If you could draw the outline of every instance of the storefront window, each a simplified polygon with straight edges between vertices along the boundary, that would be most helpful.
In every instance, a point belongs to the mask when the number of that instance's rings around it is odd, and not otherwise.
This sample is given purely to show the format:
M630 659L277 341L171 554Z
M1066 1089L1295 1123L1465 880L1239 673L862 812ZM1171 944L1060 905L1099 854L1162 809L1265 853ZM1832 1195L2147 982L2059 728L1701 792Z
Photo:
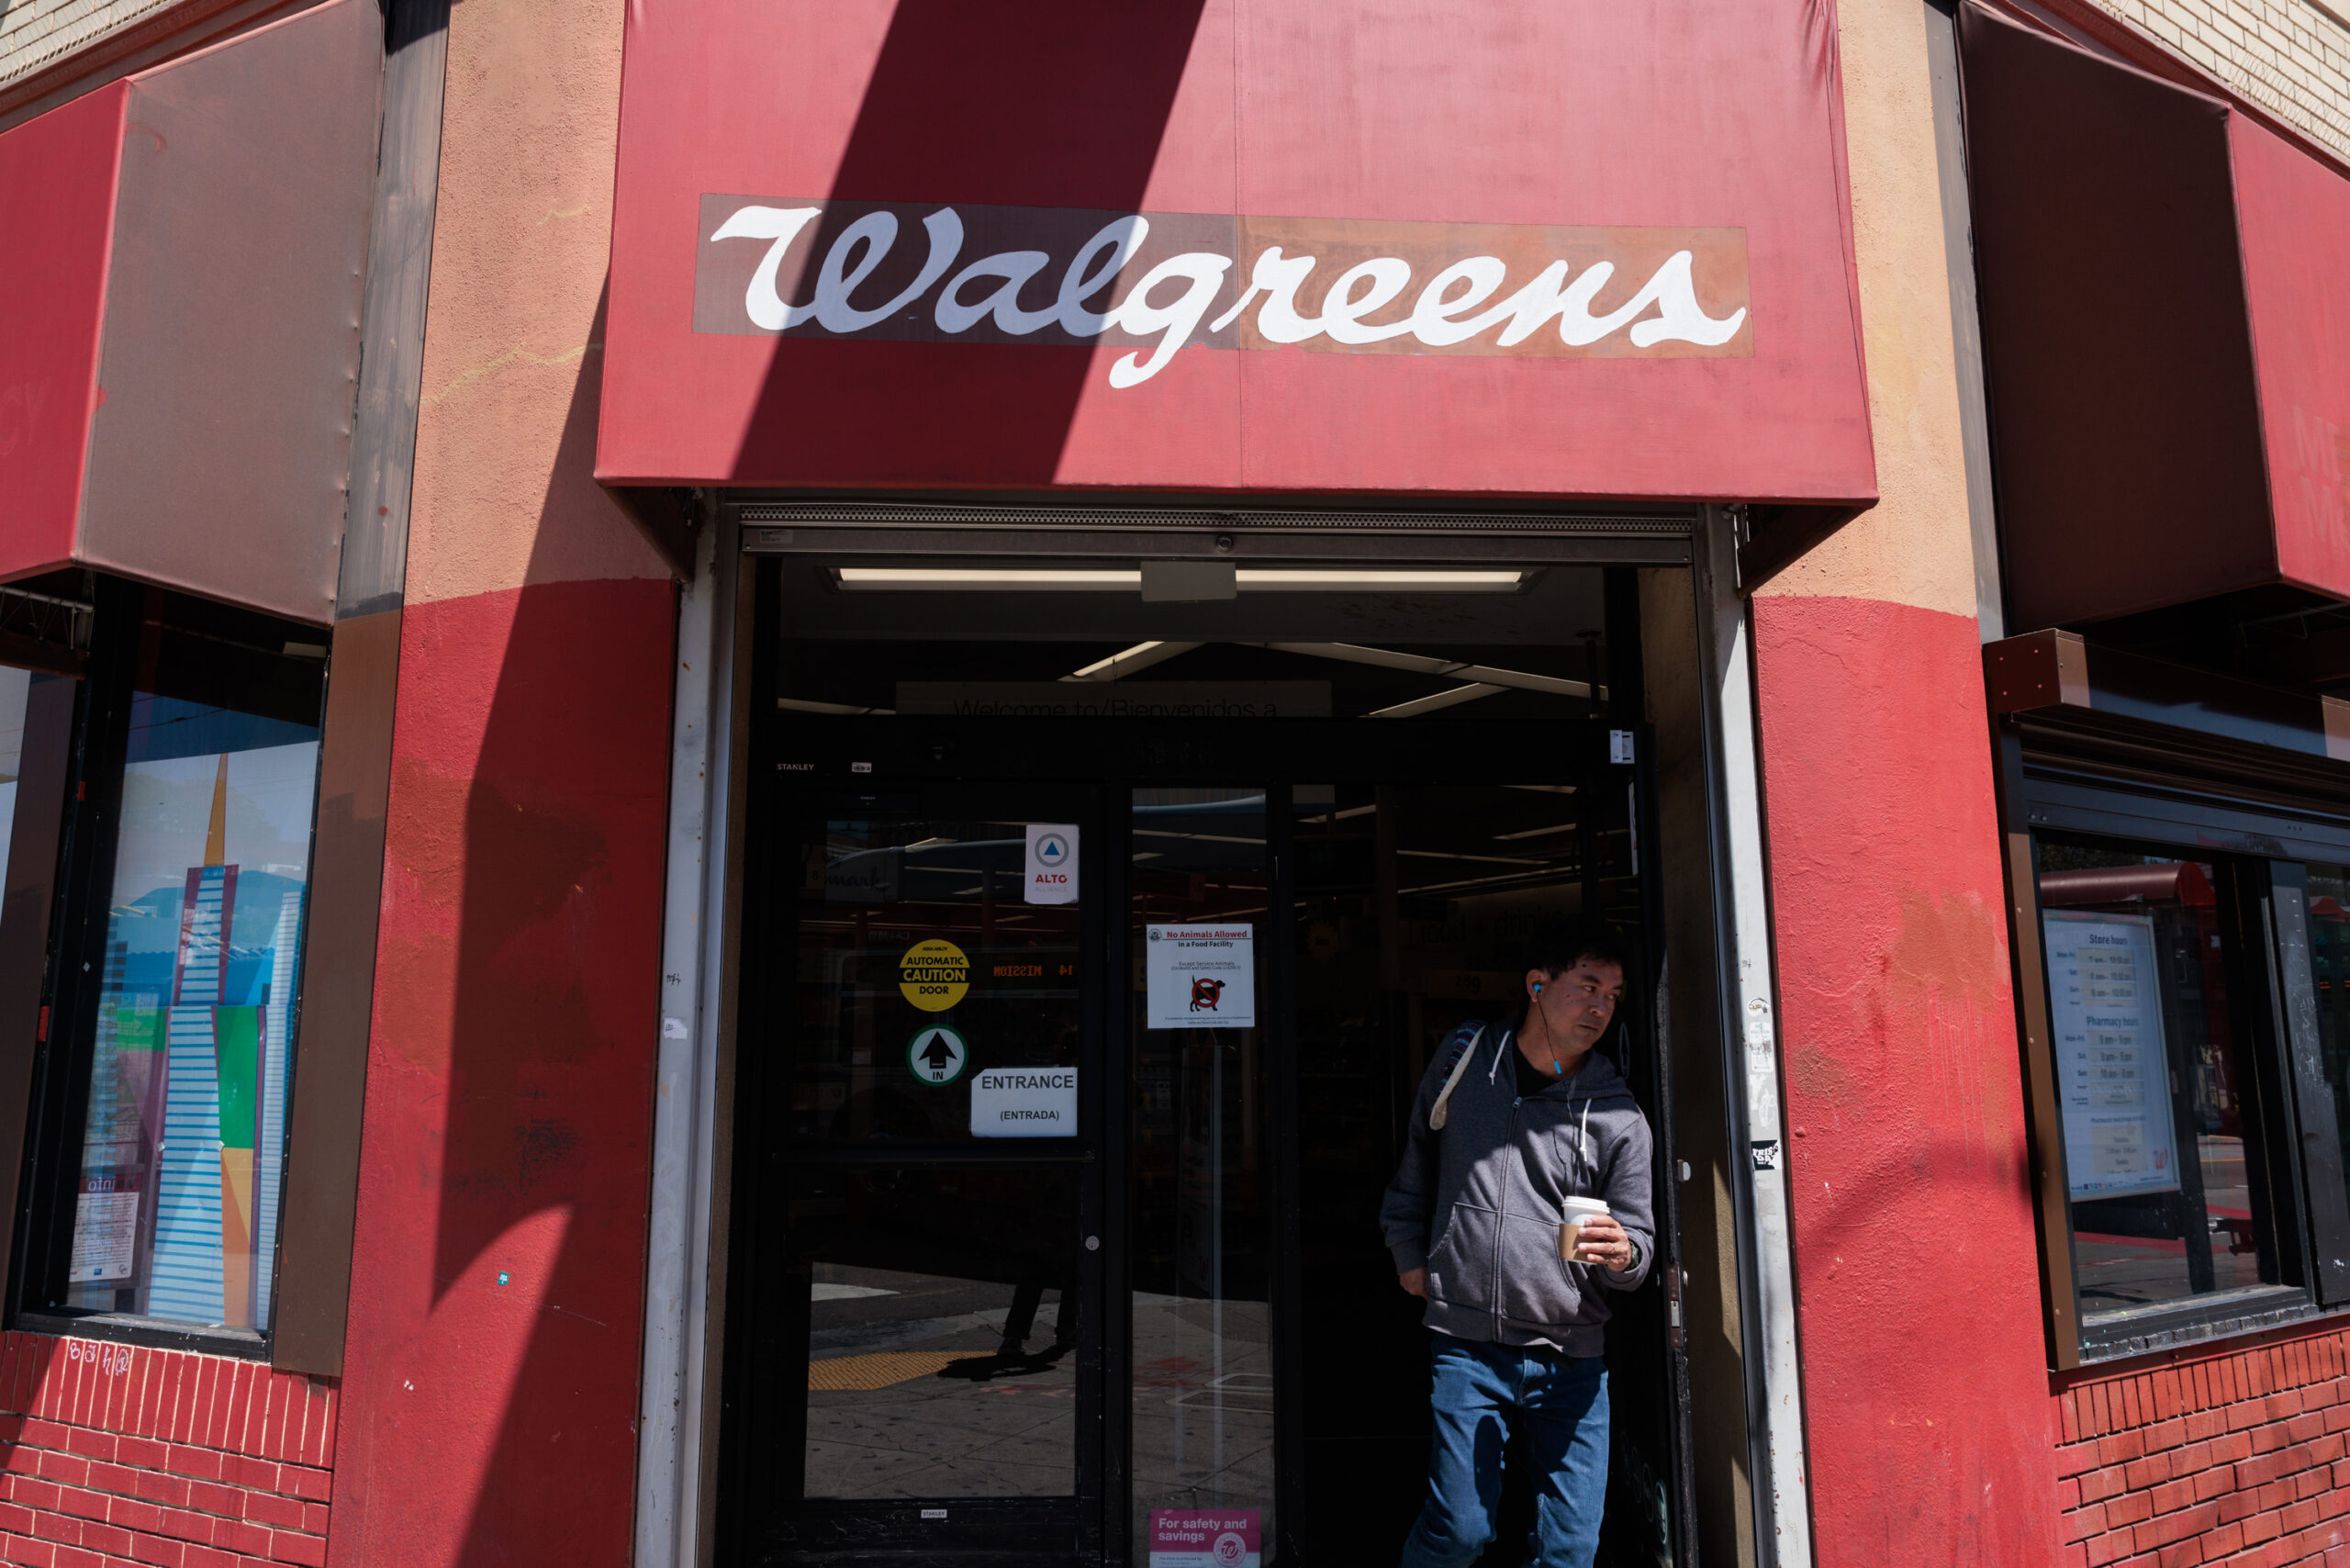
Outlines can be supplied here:
M37 1090L50 1131L34 1148L24 1305L34 1315L110 1319L187 1331L264 1335L272 1321L319 753L326 650L307 629L155 590L102 581L71 798L64 902L48 1011L53 1021Z
M2247 1057L2247 1023L2263 1003L2235 995L2234 977L2266 970L2239 965L2247 943L2225 915L2238 868L2223 859L2191 858L2149 847L2042 837L2036 850L2055 1083L2059 1093L2078 1304L2084 1324L2276 1282L2274 1223L2259 1180L2257 1087Z
M2350 1156L2350 866L2314 862L2307 865L2307 926L2316 1002L2316 1022L2324 1078L2333 1103L2335 1133Z

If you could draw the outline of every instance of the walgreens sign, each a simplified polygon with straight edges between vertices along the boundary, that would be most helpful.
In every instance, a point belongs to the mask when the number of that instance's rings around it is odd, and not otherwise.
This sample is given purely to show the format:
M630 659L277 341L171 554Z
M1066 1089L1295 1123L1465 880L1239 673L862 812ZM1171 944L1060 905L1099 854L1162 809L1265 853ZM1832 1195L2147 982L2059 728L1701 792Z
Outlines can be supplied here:
M700 198L693 323L696 332L936 342L1034 343L1126 348L1108 364L1108 385L1122 390L1147 383L1185 348L1256 349L1292 346L1315 352L1575 357L1751 357L1753 351L1745 230L1733 228L1607 228L1391 222L704 196Z

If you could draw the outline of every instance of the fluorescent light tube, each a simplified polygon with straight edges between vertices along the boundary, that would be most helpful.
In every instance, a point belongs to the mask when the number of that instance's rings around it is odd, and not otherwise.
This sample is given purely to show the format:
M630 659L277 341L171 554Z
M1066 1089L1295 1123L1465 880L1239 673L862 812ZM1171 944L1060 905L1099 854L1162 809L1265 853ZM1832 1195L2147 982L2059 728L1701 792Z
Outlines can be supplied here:
M1138 567L1017 567L845 566L837 568L841 588L853 590L1111 591L1140 589L1143 575ZM1514 592L1520 586L1525 573L1515 569L1483 570L1241 567L1235 574L1240 591Z
M1461 592L1508 592L1516 590L1524 576L1519 570L1371 569L1362 568L1242 568L1237 572L1238 587L1245 591L1360 591L1364 590Z
M1139 589L1141 574L1138 568L1014 568L845 566L838 569L842 588L850 589L983 590L1094 590Z

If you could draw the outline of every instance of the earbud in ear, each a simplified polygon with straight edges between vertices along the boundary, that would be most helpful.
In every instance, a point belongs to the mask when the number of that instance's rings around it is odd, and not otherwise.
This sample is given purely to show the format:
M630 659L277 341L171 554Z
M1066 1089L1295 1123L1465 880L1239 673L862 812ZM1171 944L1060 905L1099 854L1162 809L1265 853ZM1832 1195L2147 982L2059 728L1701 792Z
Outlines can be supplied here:
M1536 982L1533 988L1535 993L1539 995L1542 989L1542 982Z

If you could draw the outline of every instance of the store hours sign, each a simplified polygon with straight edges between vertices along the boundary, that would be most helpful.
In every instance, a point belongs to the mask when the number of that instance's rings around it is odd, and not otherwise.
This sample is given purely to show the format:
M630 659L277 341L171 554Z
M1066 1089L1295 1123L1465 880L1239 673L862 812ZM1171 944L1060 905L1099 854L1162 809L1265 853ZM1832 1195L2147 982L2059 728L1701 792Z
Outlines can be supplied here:
M2179 1187L2176 1127L2160 999L2153 917L2047 911L2042 915L2056 1070L2062 1105L2070 1196L2089 1199L2175 1191Z
M1125 346L1105 371L1109 386L1121 391L1146 384L1187 347L1573 357L1752 357L1746 233L1740 228L1486 225L845 201L704 194L699 204L693 320L696 332L913 342Z

